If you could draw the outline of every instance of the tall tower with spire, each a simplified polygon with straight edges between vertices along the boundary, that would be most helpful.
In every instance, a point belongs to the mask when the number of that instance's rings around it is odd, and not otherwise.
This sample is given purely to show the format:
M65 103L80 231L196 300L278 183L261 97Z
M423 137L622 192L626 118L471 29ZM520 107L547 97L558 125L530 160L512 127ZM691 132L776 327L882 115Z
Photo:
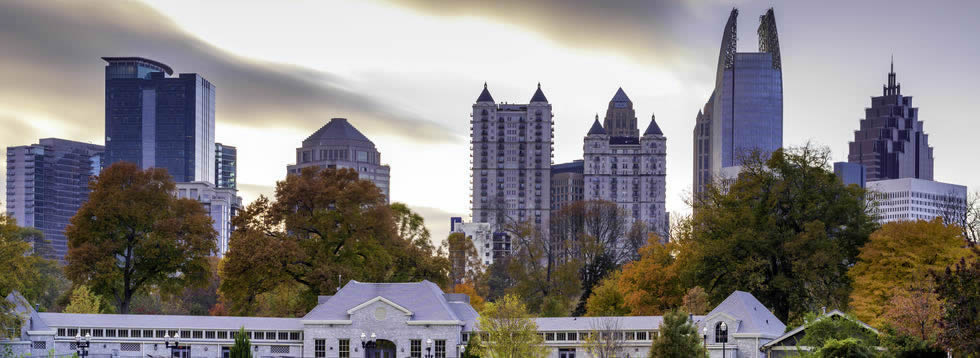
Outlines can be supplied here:
M865 118L860 120L860 128L854 132L854 140L849 143L848 162L861 164L867 169L867 181L906 178L915 178L933 180L933 169L934 165L933 148L929 146L928 137L923 128L923 123L918 119L919 109L912 106L912 97L901 95L901 85L897 82L893 59L886 83L883 87L882 96L872 97L871 108L865 108Z
M624 234L632 230L639 230L644 233L656 233L665 242L669 229L669 221L665 207L666 171L666 138L653 115L642 136L639 132L633 107L624 91L620 88L612 98L605 120L605 125L601 124L597 115L584 140L584 162L583 167L584 199L615 202L627 216ZM635 258L636 251L644 242L631 242L627 241L619 245L627 250L620 258Z
M505 234L521 223L532 223L543 233L547 235L550 212L550 172L553 149L553 124L552 107L542 90L540 83L527 104L495 103L486 84L472 107L471 120L472 193L471 197L472 221L478 223L489 223L493 232ZM501 240L498 244L510 247L510 242Z

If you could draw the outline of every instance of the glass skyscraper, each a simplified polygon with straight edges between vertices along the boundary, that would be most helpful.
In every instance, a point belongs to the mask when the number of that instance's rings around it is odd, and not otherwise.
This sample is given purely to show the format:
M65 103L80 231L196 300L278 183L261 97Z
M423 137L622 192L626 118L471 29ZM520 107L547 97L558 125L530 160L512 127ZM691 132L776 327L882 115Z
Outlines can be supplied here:
M70 220L89 196L89 180L101 171L103 160L104 146L53 138L40 139L37 145L7 147L7 169L6 208L8 213L14 217L20 226L36 228L43 233L43 239L33 242L35 253L45 258L63 261L67 251L67 240L65 236L65 230Z
M215 183L218 188L226 188L237 189L237 147L226 145L219 143L215 144L216 150L216 160L215 167L216 169L215 178L217 182Z
M724 31L716 76L716 86L703 110L698 113L694 135L694 192L698 193L707 185L714 181L724 168L741 166L743 157L757 150L767 154L782 147L783 111L781 59L773 8L760 17L759 33L759 52L749 53L738 53L736 43L737 9L732 10Z
M137 57L103 57L108 64L105 68L105 100L106 166L122 160L135 163L144 168L157 167L167 169L176 182L201 181L215 183L216 168L214 136L215 122L215 86L198 74L185 73L173 78L173 70L166 65L153 60Z

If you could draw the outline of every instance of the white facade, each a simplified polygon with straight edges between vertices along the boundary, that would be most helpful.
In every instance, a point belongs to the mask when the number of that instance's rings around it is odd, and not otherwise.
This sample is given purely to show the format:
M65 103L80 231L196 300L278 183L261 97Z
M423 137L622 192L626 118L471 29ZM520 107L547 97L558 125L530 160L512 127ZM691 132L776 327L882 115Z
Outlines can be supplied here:
M470 239L474 246L478 257L483 264L488 266L492 264L495 258L494 251L494 247L492 231L489 223L459 223L454 225L453 230L454 233L462 233L466 238Z
M219 188L208 182L191 182L189 183L177 183L177 197L193 199L201 202L213 221L213 226L218 235L217 256L222 257L229 250L228 244L233 227L231 220L242 207L242 198L237 196L237 190L232 188Z
M879 223L900 221L931 220L937 217L946 218L960 218L966 214L967 187L965 186L915 178L903 178L868 182L869 199L873 201L875 214Z

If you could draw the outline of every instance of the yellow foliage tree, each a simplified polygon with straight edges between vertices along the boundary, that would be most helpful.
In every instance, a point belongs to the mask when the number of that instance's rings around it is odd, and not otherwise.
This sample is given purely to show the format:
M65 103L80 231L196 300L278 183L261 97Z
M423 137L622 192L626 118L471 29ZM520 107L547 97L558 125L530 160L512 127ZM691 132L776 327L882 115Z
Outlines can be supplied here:
M673 252L678 248L676 243L660 244L654 236L640 251L640 259L626 264L622 270L619 287L622 292L625 306L630 309L630 315L660 315L681 305L684 291L681 286Z

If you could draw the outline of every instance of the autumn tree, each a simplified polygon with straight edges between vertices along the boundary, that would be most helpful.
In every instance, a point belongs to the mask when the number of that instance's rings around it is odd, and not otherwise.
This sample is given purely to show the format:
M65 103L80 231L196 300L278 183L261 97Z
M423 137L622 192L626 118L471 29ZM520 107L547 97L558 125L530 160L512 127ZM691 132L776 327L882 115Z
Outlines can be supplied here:
M972 352L980 352L980 310L980 248L974 245L971 249L972 253L970 257L962 258L954 265L948 266L942 271L932 274L936 284L935 290L943 304L938 341L939 345L957 354L968 354Z
M9 333L17 331L16 327L20 327L23 321L21 317L13 311L15 307L14 302L7 299L13 292L25 289L34 275L33 268L33 258L27 254L32 250L30 244L22 239L21 235L22 231L13 218L4 213L0 213L0 272L4 273L0 275L0 338L8 338ZM29 305L26 301L22 303Z
M211 219L198 200L175 197L175 184L165 169L157 168L142 170L134 163L118 162L103 170L90 184L89 198L72 218L66 230L69 249L65 271L75 285L87 285L97 294L113 301L120 313L128 313L133 296L155 286L167 293L177 292L188 286L205 284L209 267L206 259L216 251L216 232L213 228Z
M846 271L855 263L858 251L877 226L870 212L863 189L844 185L830 169L830 150L808 146L776 150L769 157L758 152L745 158L737 179L729 185L711 185L691 202L694 210L688 224L682 225L676 241L688 241L689 257L685 259L682 276L685 283L704 287L712 302L719 302L736 289L750 292L768 307L772 307L776 316L785 321L822 306L845 307L850 284Z
M533 224L525 222L511 229L513 250L512 257L508 262L507 273L515 284L506 290L507 293L520 296L527 304L530 311L545 316L566 316L572 311L578 302L581 292L579 277L581 261L573 256L562 254L563 249L560 244L550 240L535 229Z
M704 289L698 286L696 286L689 289L682 298L682 304L681 309L692 314L699 315L703 315L708 313L710 309L710 305L708 301L708 296Z
M869 241L860 250L858 261L847 274L854 281L851 296L851 306L858 318L873 325L885 324L884 314L891 298L902 292L931 285L929 273L942 270L968 254L960 229L954 226L946 226L941 219L937 218L931 221L903 221L886 223L871 235ZM898 322L891 322L899 327L906 327Z
M549 349L543 345L543 339L538 333L536 323L519 297L512 295L507 295L496 302L488 303L479 318L479 335L474 335L477 340L477 355L486 358L526 358L545 357Z
M913 337L926 342L935 342L938 330L938 323L941 316L941 303L938 299L938 295L933 292L933 286L931 280L925 280L922 284L913 286L907 289L898 289L891 297L886 304L881 321L895 329L897 333Z
M665 314L659 330L659 335L654 339L650 349L649 358L680 358L703 357L707 355L707 353L695 325L691 322L687 313L680 310L672 310Z
M616 271L604 278L593 290L592 295L587 299L585 316L624 316L630 314L630 309L626 307L624 295L619 288L621 273L620 271Z
M444 242L442 246L446 249L450 263L450 282L451 286L467 283L473 286L477 286L482 274L485 270L485 266L478 254L475 246L472 237L468 237L463 233L451 233Z
M88 314L103 313L103 305L102 298L95 294L86 285L80 285L72 291L70 302L63 312L66 313L84 313Z
M258 296L293 283L300 285L302 291L299 296L308 310L316 304L316 296L332 294L348 280L375 282L403 282L427 279L444 286L448 283L449 260L431 244L418 216L406 208L387 206L382 192L369 181L359 179L356 171L350 169L316 168L310 167L277 183L274 200L261 196L241 211L232 221L236 228L230 239L228 252L221 267L221 293L228 302L228 310L234 314L252 314Z
M471 283L463 283L455 285L451 291L451 293L464 294L469 295L470 305L478 312L482 312L486 304L486 300L480 295Z
M629 263L623 266L618 286L624 298L624 306L630 310L630 315L660 315L681 305L684 293L678 273L678 268L672 253L679 247L677 243L661 244L654 235L640 251L640 259Z

